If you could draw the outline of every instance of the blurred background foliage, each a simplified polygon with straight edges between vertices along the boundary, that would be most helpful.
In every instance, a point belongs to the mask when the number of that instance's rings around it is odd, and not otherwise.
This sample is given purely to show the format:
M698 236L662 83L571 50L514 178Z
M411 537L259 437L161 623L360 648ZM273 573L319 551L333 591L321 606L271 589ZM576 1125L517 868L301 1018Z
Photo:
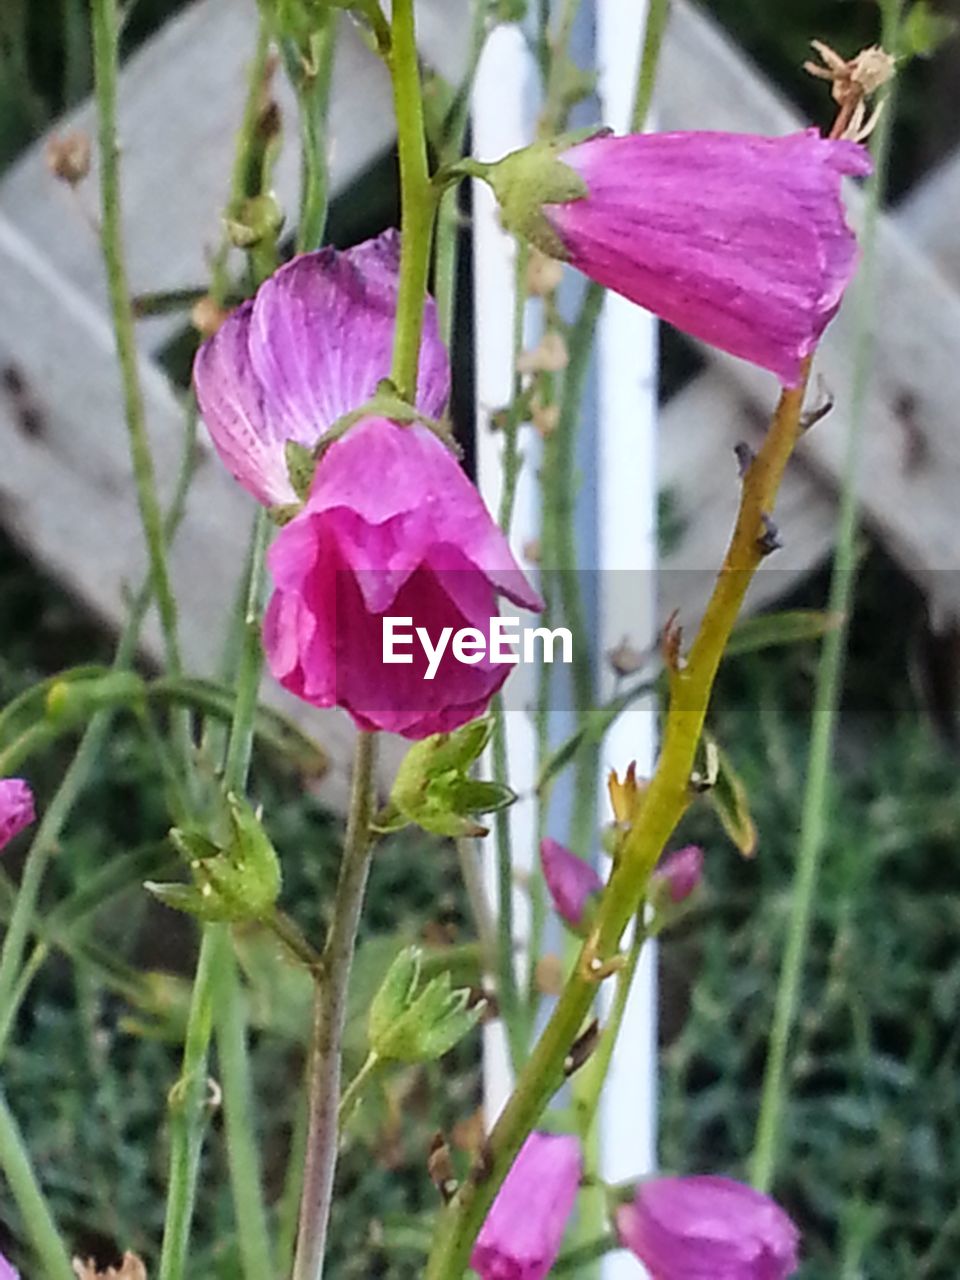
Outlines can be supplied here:
M792 1153L778 1190L805 1230L805 1280L953 1280L960 1271L960 1031L960 786L954 701L960 644L945 645L948 675L932 705L917 674L930 641L921 598L878 550L865 549L823 873L793 1072ZM160 1125L165 1093L179 1069L175 1044L196 947L190 924L155 905L134 884L82 920L83 964L53 951L31 993L2 1066L6 1088L56 1210L78 1250L109 1264L127 1246L154 1257L166 1161ZM742 1171L751 1144L795 852L816 648L806 646L731 660L721 675L712 725L746 783L761 838L756 860L739 860L703 807L690 815L682 835L706 845L709 889L697 910L662 947L662 1159L666 1169ZM425 1218L437 1202L425 1170L429 1137L441 1127L463 1148L473 1141L479 1085L476 1036L442 1064L393 1076L362 1111L341 1164L332 1277L418 1276ZM90 89L86 0L3 0L0 4L0 169ZM471 943L453 853L425 836L400 836L377 855L354 998L358 1021L371 985L401 942ZM120 722L56 861L49 901L82 888L111 855L157 840L165 828L161 778L140 734ZM0 705L37 678L78 662L109 659L110 640L0 536ZM284 1220L283 1167L297 1128L296 1099L302 1060L304 993L296 978L251 938L246 947L265 1170L280 1219ZM823 91L798 70L814 34L848 55L877 38L878 14L874 0L714 0L708 7L814 120L824 117ZM286 869L284 901L305 926L316 930L336 872L339 829L288 771L261 758L253 782ZM958 139L959 42L947 39L934 56L913 59L902 78L893 148L892 193L899 196ZM206 1153L193 1274L226 1279L237 1275L223 1146L217 1119ZM124 40L132 48L181 6L183 0L130 0ZM960 5L924 6L914 40L933 44ZM360 239L367 198L361 189L338 213L337 240ZM41 796L53 788L67 760L66 749L48 756L34 778ZM17 1257L17 1218L0 1199L0 1249ZM789 603L822 606L827 578L820 574ZM22 844L7 855L6 870L15 876Z

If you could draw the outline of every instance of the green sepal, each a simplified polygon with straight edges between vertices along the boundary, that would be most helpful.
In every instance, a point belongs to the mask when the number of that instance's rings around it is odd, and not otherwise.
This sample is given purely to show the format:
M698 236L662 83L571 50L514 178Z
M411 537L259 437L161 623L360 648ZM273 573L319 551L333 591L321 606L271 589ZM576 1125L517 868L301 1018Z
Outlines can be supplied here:
M229 792L225 799L231 835L225 847L217 845L202 832L178 829L171 831L171 842L189 865L194 881L194 886L148 883L147 888L162 902L204 920L237 923L263 920L271 913L279 896L282 881L279 859L252 807L239 796Z
M316 465L316 457L314 451L295 441L287 440L284 446L285 461L289 478L292 486L299 499L303 502L307 500L313 481Z
M475 821L473 815L499 810L511 804L516 797L510 789L498 783L478 781L470 776L471 768L488 743L492 732L492 720L480 718L450 733L433 735L412 746L400 766L391 792L388 813L395 823L401 817L434 834L455 838L485 834L486 829Z
M493 189L500 206L503 225L510 231L522 237L553 258L566 261L569 254L561 238L553 228L543 210L543 206L569 203L588 197L589 189L581 175L559 158L572 146L604 131L595 127L537 143L509 154L495 164L483 165L478 172Z
M370 1048L381 1060L408 1063L432 1061L442 1056L472 1030L482 1014L482 1004L467 1008L471 993L468 989L453 989L449 971L430 979L419 991L422 953L418 947L409 947L400 952L390 967L372 1003L368 1023Z
M717 816L726 833L743 857L750 858L756 855L758 843L757 829L751 813L746 786L734 768L728 756L706 732L703 738L711 743L716 763L715 776L706 797Z
M239 249L250 249L266 241L272 242L278 235L284 223L284 214L276 198L270 194L262 194L247 198L240 203L233 216L226 218L225 224L229 239Z

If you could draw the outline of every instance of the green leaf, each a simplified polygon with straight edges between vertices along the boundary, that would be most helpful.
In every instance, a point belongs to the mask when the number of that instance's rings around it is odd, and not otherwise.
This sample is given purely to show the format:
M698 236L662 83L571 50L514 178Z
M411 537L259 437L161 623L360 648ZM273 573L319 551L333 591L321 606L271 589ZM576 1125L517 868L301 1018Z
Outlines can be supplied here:
M897 58L931 57L943 43L957 32L958 26L956 18L935 11L926 0L916 0L900 23L897 35Z
M801 609L764 614L742 620L735 628L725 651L725 657L737 656L775 647L781 647L818 639L837 629L843 621L843 615L836 612Z
M716 813L725 831L743 857L751 858L756 854L758 842L757 829L751 814L746 788L727 755L709 735L705 733L704 740L711 743L715 751L716 775L712 786L706 793L706 797Z

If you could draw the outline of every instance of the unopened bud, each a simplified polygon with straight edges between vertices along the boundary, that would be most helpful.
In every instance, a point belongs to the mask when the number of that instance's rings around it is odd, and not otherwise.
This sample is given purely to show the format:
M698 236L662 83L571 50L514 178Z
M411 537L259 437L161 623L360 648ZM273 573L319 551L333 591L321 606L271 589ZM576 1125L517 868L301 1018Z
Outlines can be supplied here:
M89 174L91 159L91 143L88 135L80 130L71 130L63 134L54 134L48 140L45 149L45 157L48 168L53 175L71 186L75 186Z

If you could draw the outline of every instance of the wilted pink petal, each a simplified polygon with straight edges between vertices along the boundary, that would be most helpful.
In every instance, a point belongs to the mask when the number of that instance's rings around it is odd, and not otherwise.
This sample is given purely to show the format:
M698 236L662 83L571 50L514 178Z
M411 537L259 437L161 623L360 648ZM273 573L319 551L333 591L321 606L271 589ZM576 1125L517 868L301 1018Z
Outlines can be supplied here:
M840 190L842 175L864 175L871 169L867 151L852 142L828 140L812 129L782 138L712 132L696 132L594 137L562 151L560 159L583 179L589 191L586 197L544 206L544 213L565 247L571 263L588 276L657 314L684 332L774 372L786 386L798 383L802 358L810 354L836 310L854 269L857 253L855 237L846 224Z
M33 793L28 784L20 779L0 779L0 851L4 848L12 839L36 819Z
M576 1199L581 1173L581 1159L578 1139L567 1135L551 1135L534 1132L527 1138L490 1209L473 1250L469 1264L483 1280L542 1280L549 1272L559 1252L565 1229Z
M691 845L674 851L667 855L654 872L652 879L656 884L665 885L671 901L676 904L683 902L698 886L702 878L704 861L703 851L699 846Z
M799 1235L792 1221L772 1199L741 1183L720 1176L660 1177L640 1184L633 1202L620 1207L616 1213L616 1227L620 1242L641 1260L654 1280L785 1280L797 1270Z
M285 445L289 440L311 449L339 418L366 402L390 371L400 242L396 232L388 233L343 252L329 248L294 258L263 284L254 298L237 309L199 350L193 372L198 402L215 447L233 476L264 505L285 505L298 500L287 474ZM418 406L427 417L441 417L449 394L449 360L438 334L435 305L427 300L418 382Z
M315 706L343 706L361 728L392 731L413 739L451 730L481 714L512 668L485 657L471 664L458 660L449 644L431 681L426 679L428 659L418 639L401 651L411 663L384 663L384 616L413 620L403 629L425 628L435 646L443 629L475 628L487 636L499 593L525 608L540 609L541 602L520 571L502 533L492 521L478 493L447 448L430 430L419 424L403 426L384 419L368 419L356 424L322 456L305 509L276 536L268 560L276 587L264 622L264 642L271 670L284 687Z
M581 925L589 902L603 889L603 881L590 864L553 839L548 837L542 840L540 846L541 863L546 884L555 908L562 919L575 928Z

